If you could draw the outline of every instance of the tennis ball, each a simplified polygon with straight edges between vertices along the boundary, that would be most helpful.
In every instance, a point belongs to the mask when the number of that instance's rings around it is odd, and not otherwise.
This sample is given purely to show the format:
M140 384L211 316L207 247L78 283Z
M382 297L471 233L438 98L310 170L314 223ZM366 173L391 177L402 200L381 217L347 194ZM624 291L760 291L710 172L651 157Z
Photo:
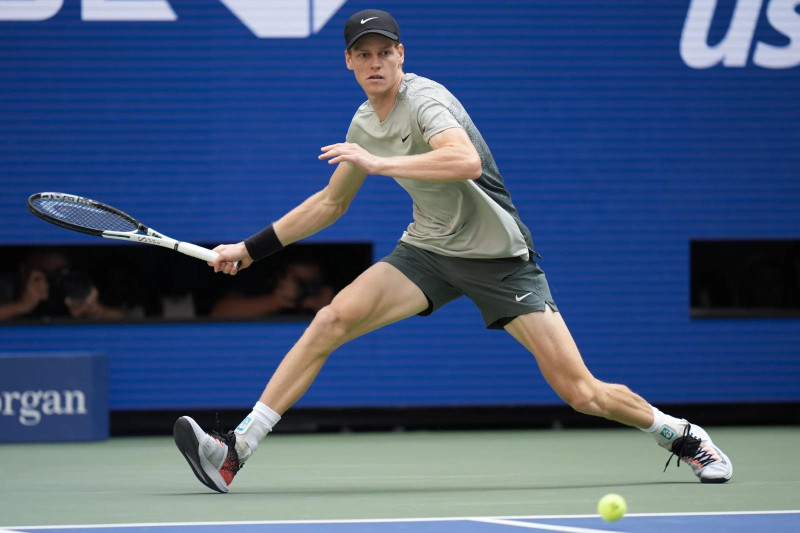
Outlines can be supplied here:
M623 497L618 494L610 493L602 497L599 501L597 507L598 512L603 519L603 520L611 522L621 519L627 510L627 506Z

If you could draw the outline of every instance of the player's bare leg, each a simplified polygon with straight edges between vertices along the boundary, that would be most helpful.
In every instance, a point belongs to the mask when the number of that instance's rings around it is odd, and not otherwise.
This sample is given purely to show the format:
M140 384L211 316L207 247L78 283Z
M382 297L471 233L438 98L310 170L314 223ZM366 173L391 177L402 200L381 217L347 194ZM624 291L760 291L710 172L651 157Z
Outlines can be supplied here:
M335 297L330 305L320 310L302 336L284 358L263 392L260 401L281 415L302 396L314 380L330 353L346 342L381 327L419 313L427 308L428 302L422 291L396 268L385 262L379 262L368 269Z
M330 354L347 341L391 323L416 314L426 309L428 302L421 290L398 270L387 263L379 262L368 269L335 297L331 304L320 310L302 336L286 355L251 412L233 432L206 434L195 421L188 417L178 418L173 431L176 444L199 480L208 487L219 492L226 492L236 473L278 421L283 413L303 395L314 380Z
M653 422L653 413L649 404L642 398L623 385L608 384L596 379L590 372L584 363L581 355L560 313L553 312L547 305L545 311L526 314L518 317L506 326L507 331L533 354L545 379L559 396L574 409L585 414L604 417L626 425L641 428L648 428Z
M559 396L574 409L585 414L599 416L641 429L653 435L659 445L672 452L689 465L702 482L726 482L732 477L732 464L722 451L712 443L706 432L700 427L662 413L624 385L605 383L595 378L585 365L578 349L561 315L546 306L544 312L535 312L517 317L506 326L506 330L533 354L545 379Z

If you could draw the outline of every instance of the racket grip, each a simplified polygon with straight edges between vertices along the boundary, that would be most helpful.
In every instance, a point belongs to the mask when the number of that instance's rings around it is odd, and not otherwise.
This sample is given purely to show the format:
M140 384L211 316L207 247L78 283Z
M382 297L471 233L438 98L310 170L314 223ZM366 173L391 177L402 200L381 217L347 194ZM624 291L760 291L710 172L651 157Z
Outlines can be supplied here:
M179 242L176 248L177 251L182 253L208 262L212 262L217 258L219 254L209 249L186 242ZM238 269L241 265L241 261L237 261L234 266Z
M179 242L175 248L178 252L209 262L213 262L218 257L217 253L209 249L186 242Z

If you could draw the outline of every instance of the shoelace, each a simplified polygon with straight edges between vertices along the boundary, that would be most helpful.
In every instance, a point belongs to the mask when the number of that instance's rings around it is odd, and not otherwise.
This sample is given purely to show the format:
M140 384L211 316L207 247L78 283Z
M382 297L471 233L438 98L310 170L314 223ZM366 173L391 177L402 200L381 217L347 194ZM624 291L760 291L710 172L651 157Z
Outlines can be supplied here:
M674 456L678 457L676 464L679 468L681 458L690 458L695 462L704 466L718 459L701 446L701 439L695 436L690 433L691 424L686 425L683 436L676 439L671 448L672 453L665 465L664 472L665 472Z
M216 440L225 444L228 448L228 455L226 458L225 464L234 474L240 470L245 464L238 462L238 455L236 455L235 446L236 438L233 430L223 433L217 430L211 430L208 434ZM231 453L233 453L236 460L231 461Z
M213 438L221 442L230 447L235 444L235 438L232 430L225 433L222 433L216 430L211 430L208 434Z
M244 466L244 463L240 463L238 459L238 455L235 449L235 445L236 439L234 431L230 430L224 433L220 430L220 421L219 414L218 411L215 415L215 429L208 432L209 436L222 443L228 447L228 453L223 468L227 467L234 475ZM232 460L231 453L234 454L235 460Z
M216 440L230 447L230 446L234 445L230 442L233 438L235 443L235 438L232 431L230 431L223 433L220 428L220 420L218 411L215 415L215 429L208 431L207 434Z

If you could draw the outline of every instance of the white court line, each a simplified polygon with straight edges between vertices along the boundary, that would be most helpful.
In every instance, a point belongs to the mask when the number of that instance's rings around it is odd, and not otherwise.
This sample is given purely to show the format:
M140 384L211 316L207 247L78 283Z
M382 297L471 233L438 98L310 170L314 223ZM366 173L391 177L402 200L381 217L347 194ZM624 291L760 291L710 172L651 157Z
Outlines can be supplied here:
M612 530L600 530L569 526L563 526L552 524L543 524L532 522L523 522L512 520L487 518L485 519L473 519L472 521L477 522L533 529L566 533L625 533Z
M108 523L104 524L29 526L16 525L7 527L29 530L115 528L138 527L161 527L172 526L181 527L204 526L247 525L323 524L377 523L463 521L490 520L522 520L555 519L598 518L599 514L580 514L576 515L531 515L527 516L461 517L359 519L303 520L242 521L186 522L123 523ZM800 510L773 510L771 511L736 511L702 512L637 513L627 513L625 517L693 516L759 515L778 514L800 514Z

